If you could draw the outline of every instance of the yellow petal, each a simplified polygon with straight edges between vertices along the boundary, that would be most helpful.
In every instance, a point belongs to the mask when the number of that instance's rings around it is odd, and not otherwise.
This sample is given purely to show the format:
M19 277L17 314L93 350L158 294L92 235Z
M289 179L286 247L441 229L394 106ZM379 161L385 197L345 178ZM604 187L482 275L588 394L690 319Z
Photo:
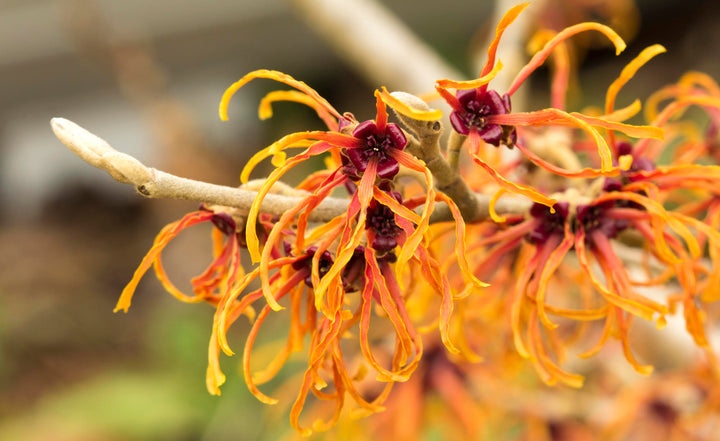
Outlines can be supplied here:
M606 100L605 113L608 114L612 113L614 109L615 100L619 91L635 74L644 64L657 55L666 52L666 50L662 45L656 44L644 49L640 54L624 67L620 75L609 87L606 96Z
M252 80L258 78L262 78L271 79L294 87L312 98L323 108L339 119L342 117L332 106L313 89L303 82L296 80L288 75L278 71L261 69L249 73L231 85L224 93L219 105L219 118L224 121L228 120L227 110L230 100L236 91Z
M626 45L620 36L613 30L610 27L596 23L582 23L563 29L538 52L533 57L517 75L513 81L507 93L511 95L524 83L525 79L544 62L556 46L573 35L586 31L592 30L599 31L609 38L616 48L616 54L620 53L625 49Z
M376 93L382 100L387 105L399 113L415 120L426 121L435 121L442 118L442 113L439 109L427 110L420 110L412 107L406 104L389 93L385 87L382 87L382 91L376 91Z
M460 89L473 89L488 84L499 72L503 66L499 60L490 72L483 76L474 80L464 81L455 81L446 79L438 80L435 85L445 89L449 88Z
M494 66L497 49L501 38L505 30L516 20L520 13L530 5L530 2L515 5L506 12L496 27L494 38L488 48L488 57L480 75L483 76L496 67Z

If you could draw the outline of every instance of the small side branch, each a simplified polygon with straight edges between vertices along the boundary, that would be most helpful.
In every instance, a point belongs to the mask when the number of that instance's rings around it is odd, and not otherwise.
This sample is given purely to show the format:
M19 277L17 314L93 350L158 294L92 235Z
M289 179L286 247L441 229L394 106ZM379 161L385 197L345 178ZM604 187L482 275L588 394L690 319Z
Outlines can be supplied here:
M475 195L458 172L457 164L449 161L442 155L439 142L443 127L439 120L431 121L418 120L396 111L396 115L406 127L413 132L415 136L408 135L408 143L406 150L418 158L424 161L433 176L437 189L448 196L454 201L465 221L477 220L488 216L488 210L482 208ZM430 110L426 103L415 96L404 92L393 92L392 96L417 111L426 111Z

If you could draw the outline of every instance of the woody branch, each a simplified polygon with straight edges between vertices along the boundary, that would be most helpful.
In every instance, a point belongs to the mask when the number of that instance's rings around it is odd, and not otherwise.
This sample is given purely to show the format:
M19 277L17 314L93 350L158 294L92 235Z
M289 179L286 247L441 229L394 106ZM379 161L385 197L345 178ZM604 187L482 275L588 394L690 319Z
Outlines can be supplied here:
M242 188L218 185L180 177L146 166L133 156L117 151L104 140L69 120L62 118L52 118L51 125L54 133L63 144L88 163L107 172L118 182L133 185L141 195L151 198L180 199L219 205L236 208L242 214L247 213L258 192ZM326 199L312 211L309 220L315 222L325 222L347 211L348 199L330 197ZM267 194L260 207L261 212L279 216L300 202L301 197L276 194ZM530 207L526 201L515 198L507 198L498 200L495 210L500 214L523 213ZM489 217L489 196L476 194L474 199L477 206L475 211L477 219ZM439 222L452 219L450 211L440 205L432 221Z

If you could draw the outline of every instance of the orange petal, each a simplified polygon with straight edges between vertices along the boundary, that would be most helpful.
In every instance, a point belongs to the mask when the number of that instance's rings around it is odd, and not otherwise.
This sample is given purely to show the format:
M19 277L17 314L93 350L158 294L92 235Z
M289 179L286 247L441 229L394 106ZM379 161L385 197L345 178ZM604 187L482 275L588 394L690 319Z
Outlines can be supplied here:
M474 161L482 167L493 179L500 187L512 193L524 195L534 201L552 208L552 207L557 201L556 199L550 198L543 195L531 187L520 184L513 183L502 176L494 169L486 163L478 156L474 154L472 156ZM471 131L469 137L471 144L474 143L478 144L482 141L476 131Z
M114 310L114 313L122 309L125 313L130 306L133 295L141 278L150 267L156 258L173 238L181 231L186 228L193 225L211 220L215 213L208 211L197 211L188 214L178 221L172 223L163 228L155 239L152 247L145 256L136 270L131 280L123 290Z
M608 121L621 122L629 119L636 115L641 111L642 107L640 100L636 99L632 104L623 108L615 110L611 113L602 116L602 119Z
M495 205L500 197L508 191L503 188L500 188L494 193L489 202L488 210L491 218L494 222L498 223L502 223L506 222L506 218L498 215L495 209Z
M415 120L426 121L435 121L442 118L442 112L437 109L424 111L413 108L391 95L384 86L381 91L375 93L390 107L399 113Z
M474 80L464 81L455 81L446 79L438 80L436 83L436 88L445 89L449 88L460 89L474 89L488 84L499 72L503 66L499 60L495 65L494 68L481 77Z
M565 40L574 35L584 31L595 30L600 32L607 36L615 46L617 55L625 49L626 45L620 36L615 31L608 27L597 23L582 23L566 28L561 31L538 52L534 56L517 75L507 93L511 96L532 72L540 66L550 54L556 46Z
M634 315L641 317L651 322L655 314L658 310L644 303L634 300L622 297L616 293L613 292L598 279L588 260L585 243L585 232L581 230L576 233L575 242L575 248L579 263L592 285L598 290L607 301Z
M580 128L592 137L597 147L601 163L601 171L607 171L612 169L612 157L610 149L607 143L598 132L598 131L589 124L582 115L569 113L556 109L546 109L544 110L527 113L517 113L502 115L497 115L487 118L488 123L506 125L562 125Z
M632 353L629 343L629 326L632 320L632 316L625 318L622 311L616 309L616 319L618 323L618 331L622 345L624 355L626 359L633 367L637 372L643 375L650 375L654 369L652 365L642 365L637 361Z
M720 96L720 87L716 81L709 75L705 73L696 71L691 71L684 73L678 82L678 85L685 87L699 86L707 90L711 95Z
M518 4L509 9L504 15L496 27L495 35L491 43L488 48L488 57L486 62L481 71L480 75L481 77L487 74L495 68L495 59L498 46L501 38L504 32L516 19L522 11L530 5L528 1L527 3Z
M547 316L545 310L545 296L550 278L555 272L562 262L562 260L573 246L573 235L570 229L570 222L565 222L564 237L562 241L552 252L544 264L539 280L537 293L536 294L536 299L539 317L544 326L550 329L554 329L558 326L551 322Z
M516 281L512 296L511 311L511 326L516 350L521 357L526 358L530 358L530 352L522 337L522 312L528 284L536 269L538 264L537 259L538 253L530 259L527 258L527 252L521 252L519 268L522 270ZM525 248L525 250L529 249L530 247Z
M273 156L273 165L280 167L286 163L286 155L284 150L290 148L308 148L320 141L324 141L338 148L356 146L359 141L354 137L333 132L315 131L307 131L305 132L299 132L284 136L284 137L256 153L250 158L242 170L240 178L242 183L247 183L251 172L259 163L268 157Z
M522 152L525 157L536 165L557 175L574 178L591 178L603 176L614 176L620 173L623 169L620 167L614 167L607 171L591 168L586 168L575 171L569 171L555 165L546 161L517 142L515 146Z
M551 87L551 107L562 110L566 109L565 102L570 73L570 58L566 43L561 43L557 46L557 50L553 52L554 72ZM545 44L557 35L556 32L548 29L544 29L535 33L528 44L529 52L536 52L542 48Z
M210 339L208 355L208 365L206 373L206 385L208 392L212 395L221 395L220 386L225 383L226 377L222 372L219 365L219 346L217 343L217 336L215 332L213 332Z
M665 131L661 128L653 126L640 126L620 123L610 120L605 117L593 117L584 115L577 113L570 113L575 117L589 124L594 127L601 127L609 130L623 133L631 137L636 138L664 140Z
M612 334L613 328L612 324L614 323L614 314L607 313L602 333L598 341L594 346L582 353L578 354L578 357L583 358L588 358L593 356L597 354L603 347L609 338ZM614 307L612 307L618 309L620 308Z
M471 282L475 286L480 288L489 286L489 284L481 281L471 272L467 259L466 250L466 245L465 224L461 214L458 208L451 198L441 193L437 193L436 197L447 204L450 209L454 219L456 228L455 231L455 251L458 264L465 278Z
M343 234L334 262L324 277L320 280L320 284L314 288L314 293L317 298L323 296L333 281L337 282L341 276L343 270L352 257L356 249L359 245L365 229L365 223L367 215L367 209L373 194L373 190L377 174L377 160L371 160L368 165L359 183L351 204L356 203L359 208L359 213L347 216L346 224L349 228L353 220L357 222L348 237Z
M277 71L261 69L249 73L233 84L224 92L219 107L219 118L224 121L228 120L227 111L230 100L236 91L252 80L258 78L262 78L271 79L291 86L299 90L309 96L317 102L319 106L339 119L343 117L332 106L313 89L303 82L296 80L290 76L281 72Z
M272 405L278 403L278 400L270 397L261 392L256 386L252 377L250 369L251 353L258 331L271 309L266 306L260 313L249 332L243 354L243 375L247 386L250 392L261 402Z
M407 262L411 259L429 227L429 221L435 202L435 194L432 175L424 165L424 163L413 156L403 151L397 151L392 155L400 164L413 170L418 171L424 174L428 190L426 194L425 203L420 217L421 221L407 239L405 243L401 248L395 268L395 272L398 282L402 285L402 275Z
M199 295L193 295L195 296L188 295L179 290L170 280L165 271L162 262L161 254L158 254L153 262L153 268L157 277L164 289L174 297L183 302L190 303L197 303L205 300L205 296Z
M545 305L544 307L548 313L578 321L590 321L602 319L607 315L607 307L603 307L596 309L570 310L571 309L562 308L551 305Z
M571 387L578 388L582 387L584 380L583 376L576 374L571 374L561 368L549 357L545 351L539 326L538 325L538 316L537 311L532 311L528 325L528 329L529 338L531 342L530 346L532 355L535 361L534 365L536 368L540 367L541 378L549 385L555 384L558 380Z
M271 192L273 186L287 171L311 157L325 152L329 149L333 148L333 145L326 142L317 142L303 152L294 157L280 167L272 171L258 191L250 207L246 223L246 235L247 247L253 262L259 261L261 256L259 242L256 229L257 225L257 220L262 202L267 194Z
M689 250L694 257L698 257L701 251L698 243L696 239L689 229L684 224L689 223L698 228L703 229L710 234L717 234L700 222L692 218L676 213L666 211L662 204L648 197L642 196L636 193L628 192L611 192L601 196L596 200L599 202L606 200L629 200L637 203L643 206L649 212L653 215L652 221L655 229L657 230L655 235L656 243L670 263L677 263L680 261L666 248L664 237L662 233L664 226L660 221L665 223L677 234L685 240Z
M666 50L662 45L656 44L644 49L640 54L624 67L620 75L608 88L606 95L605 113L610 115L614 110L614 106L617 95L620 90L635 74L641 67L654 57L659 54L666 52Z
M386 192L374 186L373 193L375 199L382 204L388 207L396 214L418 225L422 221L421 216L398 202Z
M273 114L272 107L272 103L279 101L290 101L304 104L314 109L330 130L334 131L338 131L338 123L328 110L322 106L310 96L302 92L293 90L287 91L273 91L267 94L260 102L258 110L258 115L261 120L269 119Z
M398 341L406 356L410 354L413 346L409 330L412 329L412 324L404 320L401 316L400 310L402 299L397 303L392 299L385 277L381 274L373 248L366 248L365 288L363 290L363 311L361 319L361 342L363 353L366 359L378 373L377 381L398 381L403 382L409 380L409 375L415 368L420 360L416 357L406 368L395 371L390 371L381 366L374 357L369 346L368 334L373 290L376 289L383 309L392 323L396 333Z
M386 106L381 96L380 91L376 90L374 94L376 98L376 117L375 121L378 129L381 133L384 132L387 122L388 116Z

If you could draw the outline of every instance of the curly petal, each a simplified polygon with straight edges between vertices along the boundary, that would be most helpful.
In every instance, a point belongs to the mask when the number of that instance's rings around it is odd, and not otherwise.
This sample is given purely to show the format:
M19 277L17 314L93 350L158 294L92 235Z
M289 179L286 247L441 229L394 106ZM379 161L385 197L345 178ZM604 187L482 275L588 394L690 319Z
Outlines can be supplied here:
M607 26L596 23L581 23L562 30L539 51L533 57L521 70L514 79L507 93L511 95L522 85L529 75L541 65L542 65L557 45L570 37L582 32L593 30L599 31L609 38L616 48L616 55L620 54L625 48L626 44L616 32Z
M219 116L222 121L228 121L227 111L230 99L243 86L254 79L261 78L271 79L286 84L295 88L309 96L321 107L338 119L342 118L338 111L323 98L313 89L303 82L296 80L290 76L281 72L272 70L260 69L247 74L227 88L223 95L219 105Z

